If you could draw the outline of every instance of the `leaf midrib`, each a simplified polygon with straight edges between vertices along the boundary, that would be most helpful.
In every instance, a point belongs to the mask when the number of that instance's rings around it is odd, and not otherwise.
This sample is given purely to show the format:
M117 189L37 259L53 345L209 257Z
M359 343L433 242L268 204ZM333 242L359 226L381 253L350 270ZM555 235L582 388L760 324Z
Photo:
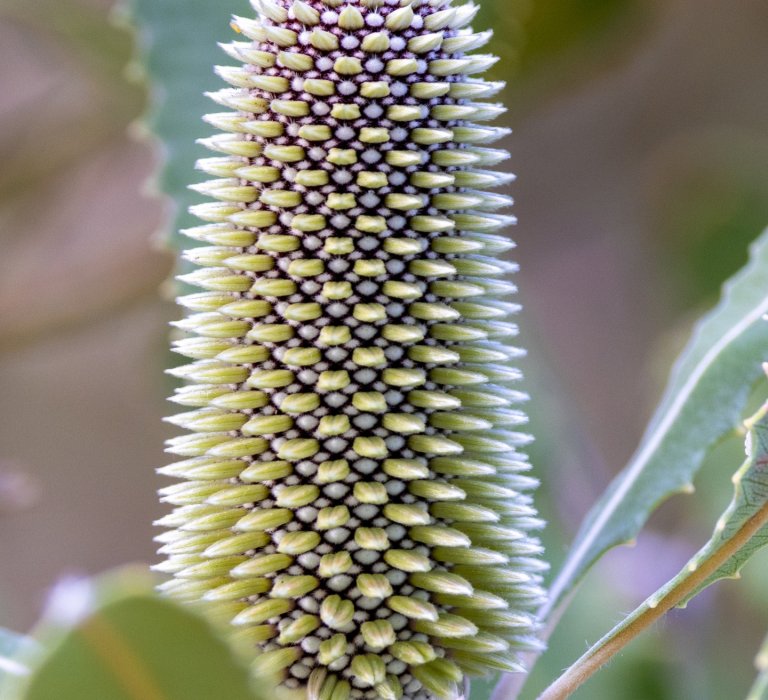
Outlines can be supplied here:
M111 623L101 615L97 614L89 618L78 631L83 638L91 652L97 656L132 700L171 700L161 689L151 671L138 655L134 652L129 643Z

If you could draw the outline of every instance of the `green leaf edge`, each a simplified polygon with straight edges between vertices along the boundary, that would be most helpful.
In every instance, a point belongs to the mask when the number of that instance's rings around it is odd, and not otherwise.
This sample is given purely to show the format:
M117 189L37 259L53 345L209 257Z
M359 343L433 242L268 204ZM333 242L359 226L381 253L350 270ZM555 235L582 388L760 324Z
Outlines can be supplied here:
M630 543L642 528L652 511L673 494L691 492L693 479L711 447L735 428L752 387L761 374L756 348L768 348L768 324L761 321L768 309L768 234L767 229L751 246L749 263L724 285L720 303L699 321L671 373L667 389L637 450L625 468L612 482L584 520L560 571L552 584L549 604L542 612L542 618L547 616L605 552L617 545ZM695 437L699 448L687 455L672 443L682 437ZM635 514L622 512L622 505L639 491L641 505ZM648 483L648 465L655 461L653 479ZM702 418L706 416L713 425L702 430ZM737 315L735 322L729 319L733 312ZM706 338L716 338L714 344Z
M734 497L718 521L712 536L708 543L692 558L686 567L685 573L691 573L699 568L708 557L729 539L768 502L768 403L757 414L744 423L748 429L745 445L747 459L732 478L734 486ZM678 607L685 607L688 602L702 591L719 580L728 578L733 579L739 578L739 571L757 551L768 544L768 525L765 525L753 535L745 545L736 552L733 556L680 603Z
M213 69L215 64L228 62L216 41L228 39L231 12L246 12L247 0L231 0L229 9L209 0L119 0L114 13L115 21L135 32L136 52L128 73L142 77L149 90L149 107L134 131L157 146L158 167L154 176L146 185L150 193L164 196L168 214L158 238L172 249L177 250L194 244L179 234L179 230L199 223L188 212L189 206L200 201L200 195L188 188L195 171L195 163L205 150L196 144L197 139L210 135L211 128L201 119L212 107L204 93L206 89L217 90L220 86ZM185 41L179 41L180 32L185 36Z

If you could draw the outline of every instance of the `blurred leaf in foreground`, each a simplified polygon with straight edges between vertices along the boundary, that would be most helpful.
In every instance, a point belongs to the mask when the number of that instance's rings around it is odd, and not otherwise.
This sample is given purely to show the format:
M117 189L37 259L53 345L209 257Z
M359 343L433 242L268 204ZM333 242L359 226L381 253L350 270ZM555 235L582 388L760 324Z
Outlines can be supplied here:
M250 686L248 672L233 655L228 645L214 633L208 624L193 613L155 595L152 591L152 580L146 575L128 569L96 583L83 579L64 581L55 591L38 635L47 651L38 658L30 657L32 672L29 681L18 697L25 700L208 700L219 698L230 700L253 700L257 698Z

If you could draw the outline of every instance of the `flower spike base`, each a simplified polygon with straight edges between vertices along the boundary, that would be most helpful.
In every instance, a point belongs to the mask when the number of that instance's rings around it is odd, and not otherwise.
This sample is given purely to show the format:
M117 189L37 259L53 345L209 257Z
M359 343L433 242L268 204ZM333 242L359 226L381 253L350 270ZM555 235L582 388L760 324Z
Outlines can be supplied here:
M191 433L170 441L169 451L182 459L160 471L181 480L160 493L176 509L161 520L162 570L174 576L162 589L187 602L207 601L253 649L255 670L277 675L286 688L303 689L310 700L459 698L466 675L522 670L516 655L535 646L533 610L542 603L540 545L530 532L541 525L527 492L537 484L528 472L519 373L510 363L522 353L510 343L517 329L508 319L519 308L506 299L515 286L504 277L516 267L500 258L514 244L498 232L514 220L499 211L511 203L508 197L487 191L512 179L490 169L508 156L488 146L507 131L487 125L503 108L488 101L503 85L476 77L496 59L470 52L483 46L490 35L469 30L476 6L381 0L253 0L259 19L234 18L238 41L222 48L242 66L217 68L228 87L210 96L223 110L205 117L220 132L202 143L217 154L197 164L212 178L194 188L213 199L192 209L204 224L185 232L201 244L183 255L198 268L179 279L203 290L178 300L191 313L176 325L190 335L175 342L175 350L194 361L171 372L189 382L173 399L191 410L169 419Z

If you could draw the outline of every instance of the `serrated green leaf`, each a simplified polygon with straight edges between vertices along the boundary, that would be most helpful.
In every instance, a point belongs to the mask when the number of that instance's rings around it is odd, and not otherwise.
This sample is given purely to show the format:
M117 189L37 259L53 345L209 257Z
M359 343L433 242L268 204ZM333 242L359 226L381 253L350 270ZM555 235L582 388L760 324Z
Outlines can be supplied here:
M251 688L248 671L238 661L227 644L197 615L155 595L147 578L128 571L99 583L75 582L66 590L55 595L39 634L46 650L41 658L31 657L32 675L18 696L22 700L209 700L216 697L231 700L253 700L257 697Z
M760 320L768 310L768 234L766 230L753 245L749 263L725 285L720 303L700 321L674 368L665 394L638 449L626 467L615 479L587 516L552 587L548 613L608 549L634 539L654 509L671 495L690 490L693 479L710 448L736 427L750 390L760 375L760 361L768 344L768 324Z
M212 128L201 120L203 115L211 111L211 103L203 92L220 88L220 79L214 75L213 65L231 63L216 43L230 37L231 31L228 25L230 13L245 14L249 7L247 0L232 0L226 5L208 0L124 0L123 13L133 20L137 28L140 65L148 77L151 90L151 107L146 119L147 125L157 139L163 164L158 177L157 185L173 204L173 216L169 224L168 242L174 248L181 248L178 230L200 223L187 212L189 206L202 200L200 195L188 189L196 160L204 154L203 148L195 143L196 139L209 136ZM190 241L185 239L184 246L189 247Z
M760 412L746 423L748 430L746 443L747 459L733 477L735 493L733 499L719 520L710 540L689 563L681 576L687 576L700 569L702 564L736 536L749 521L761 516L762 511L768 511L768 403ZM762 527L720 567L681 601L681 607L705 588L724 578L737 578L740 570L752 555L768 543L768 526Z
M733 476L734 498L718 521L710 540L689 561L678 574L647 599L594 645L540 696L540 700L564 697L563 692L572 692L627 644L631 640L674 607L682 607L705 588L724 578L736 578L740 570L752 555L768 543L768 403L758 413L747 421L746 460Z

